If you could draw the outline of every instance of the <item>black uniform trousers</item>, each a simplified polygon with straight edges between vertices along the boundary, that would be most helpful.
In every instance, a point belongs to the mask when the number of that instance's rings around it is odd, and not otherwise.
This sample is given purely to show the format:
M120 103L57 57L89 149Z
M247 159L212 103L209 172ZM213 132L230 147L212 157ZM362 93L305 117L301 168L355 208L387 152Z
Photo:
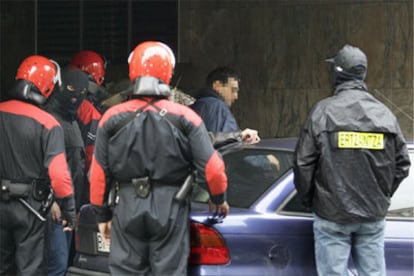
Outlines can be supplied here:
M189 211L190 207L188 199L182 202L174 201L174 196L179 186L153 186L149 196L144 199L137 196L132 185L124 187L120 186L119 203L115 208L112 222L111 239L111 248L109 260L110 275L158 275L179 276L186 275L190 247L189 242Z
M7 201L0 201L0 275L13 275L32 276L46 275L45 250L45 239L46 223L43 222L30 211L20 202L16 199L11 199ZM33 205L39 204L30 197L26 200Z

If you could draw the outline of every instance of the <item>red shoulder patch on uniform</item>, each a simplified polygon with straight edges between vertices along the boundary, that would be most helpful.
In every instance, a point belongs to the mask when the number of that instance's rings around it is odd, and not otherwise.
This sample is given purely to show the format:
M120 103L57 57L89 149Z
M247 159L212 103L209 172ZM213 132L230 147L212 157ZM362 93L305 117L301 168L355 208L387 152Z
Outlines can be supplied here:
M156 104L160 109L164 108L166 109L168 113L185 117L185 118L197 127L201 125L202 121L201 117L194 111L190 108L187 106L180 104L167 100L162 100L156 103Z
M72 180L70 174L67 164L66 157L64 153L60 153L54 157L49 165L48 171L51 180L51 184L56 196L61 197L66 197L73 194Z
M106 178L105 173L102 167L99 163L95 158L95 156L93 156L90 172L90 202L95 205L101 206L104 202L104 196L106 188Z
M85 125L89 124L92 120L96 120L98 121L100 120L102 116L100 113L90 101L86 100L84 100L81 104L78 109L78 117Z
M38 122L42 125L47 129L52 129L52 128L60 125L56 119L52 115L36 106L32 104L21 101L15 100L10 100L0 104L0 112L4 112L8 113L27 117L32 119Z

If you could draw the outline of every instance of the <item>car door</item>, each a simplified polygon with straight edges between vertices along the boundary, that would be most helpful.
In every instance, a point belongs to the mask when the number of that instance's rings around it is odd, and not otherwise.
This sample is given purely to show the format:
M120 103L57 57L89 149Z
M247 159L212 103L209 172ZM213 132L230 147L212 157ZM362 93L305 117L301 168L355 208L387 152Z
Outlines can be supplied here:
M385 243L385 252L387 271L387 276L412 276L414 267L414 212L414 170L413 166L414 162L414 149L411 147L409 151L411 163L412 164L408 177L404 179L391 199L391 205L390 205L386 220Z
M228 264L213 266L204 266L198 269L199 275L288 275L316 275L313 253L313 244L312 221L311 213L297 212L293 215L278 213L278 207L290 199L286 198L294 192L293 175L291 168L291 160L292 152L287 150L265 148L261 149L256 147L228 153L224 156L229 183L228 196L228 201L231 207L231 211L228 217L213 226L224 238L232 260ZM193 219L202 220L205 214L198 216L193 211Z

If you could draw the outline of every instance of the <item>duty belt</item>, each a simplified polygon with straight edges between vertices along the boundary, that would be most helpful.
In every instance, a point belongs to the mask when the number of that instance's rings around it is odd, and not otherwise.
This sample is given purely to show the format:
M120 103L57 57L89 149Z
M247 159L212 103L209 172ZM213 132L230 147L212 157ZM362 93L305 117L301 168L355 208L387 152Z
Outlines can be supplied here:
M131 179L131 181L125 182L119 182L119 188L122 189L122 187L133 186L135 190L137 196L141 198L146 198L149 194L151 192L151 188L155 186L156 187L170 186L180 188L177 192L175 196L175 200L181 201L185 199L191 191L194 184L194 174L189 174L186 179L182 182L165 182L155 181L148 178L150 177L144 177Z
M28 201L24 200L30 196L37 200L34 196L33 190L33 186L38 187L37 183L34 179L31 183L17 183L10 180L0 179L0 201L8 201L11 199L15 199L22 203L26 208L42 221L46 221L46 218L37 210L36 210ZM44 195L49 199L47 201L43 200L42 205L42 210L46 212L50 206L51 202L53 198L53 193L48 195ZM35 194L40 194L43 198L43 191L36 191Z
M119 184L119 188L122 189L123 187L132 186L135 188L136 195L141 198L146 198L149 194L151 192L151 188L154 187L160 187L167 186L180 187L182 183L177 182L175 183L167 182L163 182L152 180L148 177L142 177L140 178L134 178L129 181L120 181Z
M24 183L16 183L9 180L2 179L0 183L1 187L0 188L1 200L6 201L10 199L11 198L24 198L29 196L32 190L32 184Z

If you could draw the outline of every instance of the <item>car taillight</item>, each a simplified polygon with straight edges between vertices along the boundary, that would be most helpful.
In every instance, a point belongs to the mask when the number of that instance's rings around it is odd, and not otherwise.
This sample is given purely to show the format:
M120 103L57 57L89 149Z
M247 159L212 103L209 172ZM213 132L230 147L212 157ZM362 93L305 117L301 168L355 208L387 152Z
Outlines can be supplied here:
M192 222L190 226L190 241L191 249L189 259L189 264L192 265L216 265L225 264L229 262L230 258L228 249L225 244L224 240L220 234L213 228L203 224L197 223Z

